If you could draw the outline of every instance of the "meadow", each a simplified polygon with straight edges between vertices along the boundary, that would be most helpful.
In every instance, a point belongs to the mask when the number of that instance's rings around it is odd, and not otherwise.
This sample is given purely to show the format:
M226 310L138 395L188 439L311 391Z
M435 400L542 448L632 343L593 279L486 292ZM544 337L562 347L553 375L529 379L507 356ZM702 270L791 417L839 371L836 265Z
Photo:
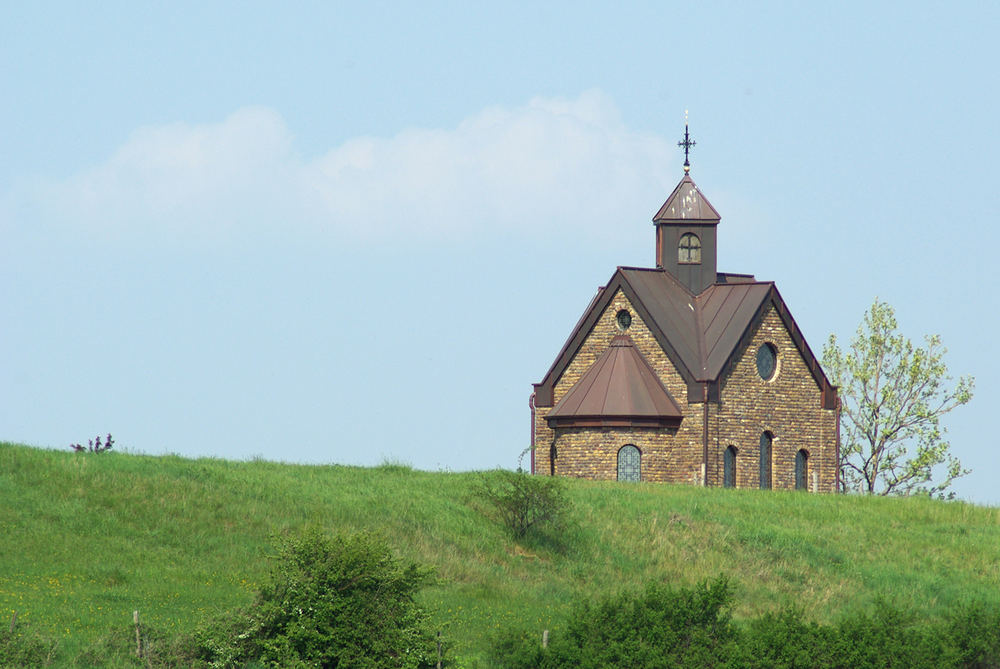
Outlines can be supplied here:
M772 491L708 489L684 486L567 480L572 522L556 541L537 539L515 542L472 492L483 473L424 472L394 462L372 468L154 456L114 452L91 454L0 443L0 625L6 626L16 612L18 626L59 638L58 656L67 661L113 630L129 630L135 609L145 624L167 634L188 632L249 602L267 573L276 537L310 526L335 531L371 531L386 540L400 557L433 567L436 581L420 594L454 661L472 667L499 630L511 627L560 630L576 598L637 588L653 581L685 586L727 575L736 593L735 620L794 607L807 618L824 624L869 608L881 598L931 620L964 601L1000 604L1000 509L920 498L879 498Z

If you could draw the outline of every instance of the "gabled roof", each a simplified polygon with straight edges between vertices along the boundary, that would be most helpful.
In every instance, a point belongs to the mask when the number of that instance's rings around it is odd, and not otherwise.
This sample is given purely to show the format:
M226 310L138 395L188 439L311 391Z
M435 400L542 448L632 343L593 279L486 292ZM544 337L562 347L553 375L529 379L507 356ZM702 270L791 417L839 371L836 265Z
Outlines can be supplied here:
M687 220L697 222L718 222L722 219L719 214L689 176L686 174L653 218L653 222Z
M648 362L635 347L631 337L617 334L612 340L611 344L551 411L547 414L546 419L550 426L677 426L684 415Z
M703 401L707 390L710 399L718 399L720 384L737 357L749 344L749 339L771 304L775 307L823 395L824 408L834 408L836 401L836 388L831 385L808 346L773 282L760 282L744 275L720 275L719 280L696 297L666 270L619 267L607 285L592 302L565 344L542 382L536 385L536 406L552 406L554 386L596 322L619 289L626 295L687 384L689 401Z

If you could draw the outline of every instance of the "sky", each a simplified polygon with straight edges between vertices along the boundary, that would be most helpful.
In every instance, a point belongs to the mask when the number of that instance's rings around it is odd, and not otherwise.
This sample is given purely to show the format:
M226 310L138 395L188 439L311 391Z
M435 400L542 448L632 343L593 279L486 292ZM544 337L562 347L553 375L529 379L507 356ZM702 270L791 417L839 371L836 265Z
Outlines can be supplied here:
M876 296L894 306L901 331L916 341L940 333L952 376L975 376L975 398L944 418L953 452L972 473L954 484L959 498L1000 506L998 442L991 417L1000 400L997 346L1000 179L1000 4L984 2L700 3L681 2L399 3L131 2L8 2L0 13L0 439L57 449L111 432L119 449L152 454L370 465L391 461L443 472L515 466L530 437L528 400L593 295L618 267L654 265L654 215L683 174L679 141L689 111L692 176L719 213L719 269L774 281L817 355L831 332L848 341Z

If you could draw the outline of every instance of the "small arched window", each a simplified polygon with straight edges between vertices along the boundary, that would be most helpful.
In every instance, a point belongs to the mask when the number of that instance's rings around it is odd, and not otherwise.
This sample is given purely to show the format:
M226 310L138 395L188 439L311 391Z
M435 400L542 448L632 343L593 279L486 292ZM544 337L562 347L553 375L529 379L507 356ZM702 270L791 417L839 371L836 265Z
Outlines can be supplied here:
M795 467L795 488L798 490L808 490L808 452L803 449L796 452Z
M678 248L678 262L682 264L701 264L701 242L697 235L693 233L686 233L680 237Z
M637 482L641 480L641 454L637 447L629 444L622 447L618 452L617 471L617 480L622 481Z
M736 485L736 461L737 451L735 447L731 445L724 451L724 468L723 485L727 488L734 488Z
M762 489L768 489L772 488L771 471L772 448L773 435L766 431L761 434L760 441L760 460L759 487Z

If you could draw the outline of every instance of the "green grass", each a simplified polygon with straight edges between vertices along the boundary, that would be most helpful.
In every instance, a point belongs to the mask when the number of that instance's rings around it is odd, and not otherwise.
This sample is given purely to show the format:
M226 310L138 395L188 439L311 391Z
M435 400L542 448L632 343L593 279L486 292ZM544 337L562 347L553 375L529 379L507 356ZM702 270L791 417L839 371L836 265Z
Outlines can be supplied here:
M735 585L737 620L794 605L819 623L868 607L879 597L933 619L955 604L975 599L1000 604L1000 509L918 498L900 499L707 489L684 486L567 481L574 522L562 547L536 542L515 543L485 515L470 493L478 474L421 472L397 463L370 468L154 457L120 453L82 454L0 444L0 626L17 610L19 625L60 638L60 657L67 659L112 630L129 626L136 608L145 623L165 632L185 631L248 602L265 575L274 535L311 525L337 530L370 530L384 537L402 557L435 567L438 582L421 593L454 656L470 664L484 652L494 631L510 625L559 630L576 597L640 587L653 579L684 586L723 574Z

